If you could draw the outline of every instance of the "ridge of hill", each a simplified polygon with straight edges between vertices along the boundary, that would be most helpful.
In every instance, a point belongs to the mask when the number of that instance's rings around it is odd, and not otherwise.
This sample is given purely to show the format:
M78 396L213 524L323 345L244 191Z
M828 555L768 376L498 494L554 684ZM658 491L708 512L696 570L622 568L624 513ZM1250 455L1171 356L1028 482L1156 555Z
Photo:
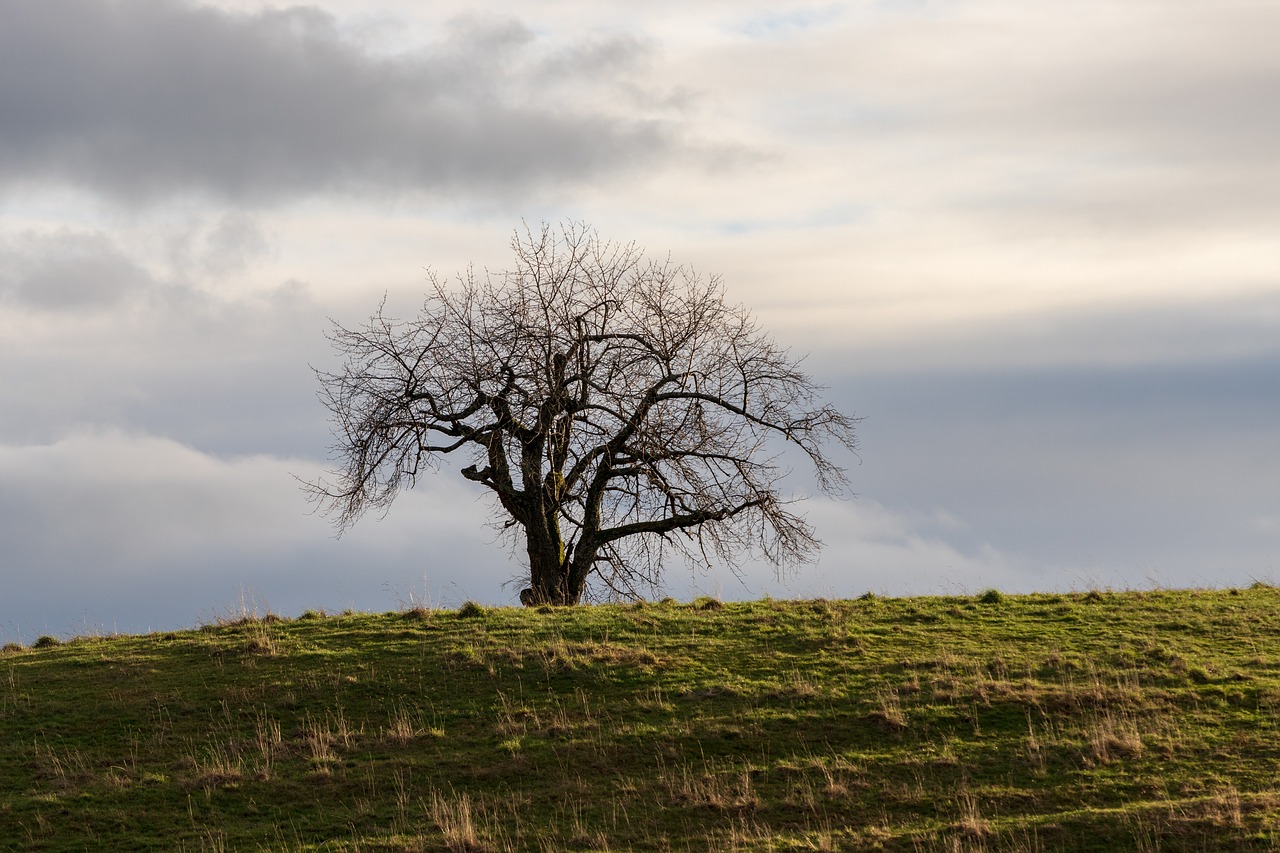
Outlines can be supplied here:
M1246 590L1146 591L853 600L662 603L531 610L478 607L372 614L252 616L176 633L40 641L0 652L0 850L506 851L511 850L1263 850L1280 842L1280 591L1260 584Z

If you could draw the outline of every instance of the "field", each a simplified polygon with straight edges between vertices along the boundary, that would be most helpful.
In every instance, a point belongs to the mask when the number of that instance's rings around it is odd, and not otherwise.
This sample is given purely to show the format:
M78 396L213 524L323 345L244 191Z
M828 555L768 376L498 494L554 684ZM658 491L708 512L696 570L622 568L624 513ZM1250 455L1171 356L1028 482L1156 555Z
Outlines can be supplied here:
M1262 850L1280 846L1280 590L1258 585L1251 589L889 599L664 603L536 610L479 608L332 615L310 611L295 619L246 613L182 633L43 640L0 652L0 849L435 851L593 850Z

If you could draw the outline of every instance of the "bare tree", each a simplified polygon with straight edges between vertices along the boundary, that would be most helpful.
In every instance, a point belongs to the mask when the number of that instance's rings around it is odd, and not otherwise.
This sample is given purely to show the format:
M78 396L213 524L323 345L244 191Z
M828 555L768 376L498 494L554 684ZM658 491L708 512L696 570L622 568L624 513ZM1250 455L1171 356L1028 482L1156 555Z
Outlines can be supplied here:
M761 553L779 567L812 559L820 542L780 493L780 441L792 442L812 462L819 487L830 494L844 489L846 473L823 452L826 439L854 450L854 419L819 401L820 387L758 327L745 309L727 304L718 278L702 279L683 266L646 259L637 246L605 242L586 226L570 225L557 230L546 226L514 235L515 267L497 275L461 274L450 283L431 275L427 301L418 319L399 323L379 311L360 329L334 328L329 337L346 362L340 373L318 372L322 397L336 421L336 479L312 484L310 490L343 531L370 508L386 510L398 492L453 452L467 456L461 475L491 491L503 526L524 537L530 584L520 595L524 604L579 603L590 581L629 597L658 584L665 556L730 560L744 551Z

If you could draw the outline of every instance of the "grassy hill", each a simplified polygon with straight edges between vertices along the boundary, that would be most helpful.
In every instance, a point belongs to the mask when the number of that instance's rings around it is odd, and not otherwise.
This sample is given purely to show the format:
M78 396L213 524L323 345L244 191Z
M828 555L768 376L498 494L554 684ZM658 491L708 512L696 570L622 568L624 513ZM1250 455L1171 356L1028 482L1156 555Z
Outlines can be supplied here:
M0 850L549 850L1262 850L1280 844L1280 590L1259 586L1248 590L1139 592L725 604L709 601L539 611L500 609L248 618L176 633L39 642L0 653Z

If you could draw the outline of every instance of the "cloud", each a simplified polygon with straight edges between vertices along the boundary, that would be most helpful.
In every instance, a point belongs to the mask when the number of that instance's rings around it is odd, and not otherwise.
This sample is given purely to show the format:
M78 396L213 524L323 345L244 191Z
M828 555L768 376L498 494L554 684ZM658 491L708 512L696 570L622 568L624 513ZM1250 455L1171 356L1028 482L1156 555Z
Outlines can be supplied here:
M1080 3L1068 14L1038 4L991 0L965 0L944 4L868 4L769 44L735 42L706 49L693 61L705 69L702 86L765 146L765 133L781 155L780 173L805 193L787 192L780 184L768 197L770 210L799 195L815 206L853 198L881 218L934 235L955 227L994 232L998 244L1039 237L1048 253L1075 239L1111 246L1135 245L1154 255L1172 238L1201 240L1219 234L1267 236L1263 224L1280 213L1280 173L1273 153L1280 144L1280 116L1271 106L1280 95L1280 58L1268 37L1280 23L1280 8L1259 3Z
M0 299L20 308L45 312L90 312L111 308L146 290L154 284L149 272L126 255L103 232L76 232L66 228L51 232L30 232L5 238L0 235Z
M301 532L297 519L301 512L296 485L287 474L288 461L248 456L224 461L163 438L108 431L73 434L48 445L0 446L6 540L11 559L34 558L37 547L43 564L68 567L109 560L123 573L150 571L180 556L214 550L233 553L269 552L295 544ZM75 528L76 536L61 536L60 531Z
M272 244L262 227L254 218L242 213L228 213L223 215L204 237L199 253L199 267L212 276L221 277L246 271L252 264L268 259L272 254Z
M869 416L861 425L862 463L852 472L854 487L862 497L908 518L920 535L972 556L986 547L1019 558L1021 577L1034 579L1043 571L1096 572L1117 585L1142 583L1149 565L1181 585L1244 583L1264 570L1280 546L1275 531L1257 523L1277 506L1272 484L1280 477L1280 459L1274 451L1274 424L1280 416L1280 391L1273 357L1193 364L1064 366L917 372L868 369L841 382L832 394L837 403ZM958 522L949 526L929 522L938 512Z
M894 370L909 372L929 369L958 374L1027 372L1037 368L1050 370L1096 368L1100 377L1128 369L1171 367L1175 370L1208 369L1224 365L1266 364L1280 359L1280 294L1265 288L1211 298L1171 295L1163 299L1095 299L1087 304L1012 306L1009 299L983 307L972 293L957 291L926 298L849 300L845 339L825 341L822 348L858 373L860 364L892 364ZM1224 291L1232 276L1224 269L1221 279ZM931 305L945 309L932 318L927 312ZM812 346L820 339L816 334L809 339Z
M1272 153L1280 143L1280 119L1270 107L1280 95L1280 61L1265 35L1280 24L1280 10L1264 4L1139 4L1058 19L1052 27L1032 8L998 3L989 21L971 18L960 25L974 49L1001 59L977 65L955 51L923 51L913 98L924 126L957 150L969 150L971 185L953 196L952 202L960 212L1009 217L1013 228L1060 234L1085 231L1096 237L1168 239L1171 232L1203 238L1209 233L1258 232L1258 219L1280 213L1279 173ZM958 33L935 27L933 45ZM1016 221L1033 212L1032 223Z
M753 16L737 25L737 30L748 37L764 39L776 39L783 38L814 29L828 26L848 14L848 10L837 3L818 7L805 5L789 9L772 9L756 12Z
M0 3L0 377L0 535L6 544L0 626L37 612L57 632L83 612L127 625L188 624L247 585L275 608L391 605L409 584L439 600L513 601L500 584L518 569L484 526L484 506L447 470L335 543L322 520L306 516L290 474L318 470L329 436L308 364L331 368L325 316L356 324L387 291L396 313L417 310L424 262L440 270L505 265L505 234L520 218L586 216L608 233L718 273L784 343L815 351L809 365L841 407L866 416L855 503L808 506L827 547L820 563L779 584L768 566L746 566L747 582L670 567L673 594L890 594L1142 583L1149 567L1187 583L1248 582L1280 551L1274 445L1280 329L1275 239L1280 61L1270 42L1278 12L1262 4L1088 2L1066 13L1008 0L883 4L765 3L543 4L535 12L507 2L319 0L324 7L267 8L260 0L70 0ZM706 137L739 145L708 169Z
M224 279L272 248L252 220L230 215L181 232L180 246L170 247L168 264L152 260L101 232L67 229L23 232L0 240L0 361L7 399L0 411L0 442L46 441L77 428L106 426L168 435L203 450L228 453L320 454L325 442L323 410L315 398L310 363L327 358L324 311L304 282L288 281L244 287L228 287Z
M965 540L973 534L960 520L943 511L924 512L910 508L891 508L873 500L842 501L816 498L800 506L825 544L819 562L778 574L774 567L764 562L746 562L735 567L691 572L679 565L669 566L665 578L668 591L682 600L705 594L733 600L754 599L762 596L852 598L869 591L892 596L913 595L966 594L993 586L1009 591L1070 587L1073 579L1054 566L1037 565L1014 552L1004 551L988 543L969 544Z
M372 518L338 542L324 520L311 514L294 476L313 478L321 472L315 461L261 455L215 457L161 436L110 430L78 431L48 444L0 445L0 540L6 544L0 565L6 583L0 622L29 641L35 632L77 630L76 622L129 628L183 626L233 604L238 589L247 589L259 603L293 615L308 606L391 608L411 593L457 604L469 597L505 600L501 586L510 573L503 550L487 546L482 506L460 478L436 478L404 496L385 520Z
M644 49L631 37L549 49L525 25L510 19L464 19L447 27L439 41L412 52L383 56L344 36L335 18L311 6L237 14L171 0L68 0L55 4L0 0L0 116L0 182L12 185L74 184L131 204L189 192L250 202L269 202L330 191L410 192L483 189L512 194L551 183L580 181L662 159L678 147L674 126L658 118L629 116L608 107L600 97L561 97L575 89L611 92Z

